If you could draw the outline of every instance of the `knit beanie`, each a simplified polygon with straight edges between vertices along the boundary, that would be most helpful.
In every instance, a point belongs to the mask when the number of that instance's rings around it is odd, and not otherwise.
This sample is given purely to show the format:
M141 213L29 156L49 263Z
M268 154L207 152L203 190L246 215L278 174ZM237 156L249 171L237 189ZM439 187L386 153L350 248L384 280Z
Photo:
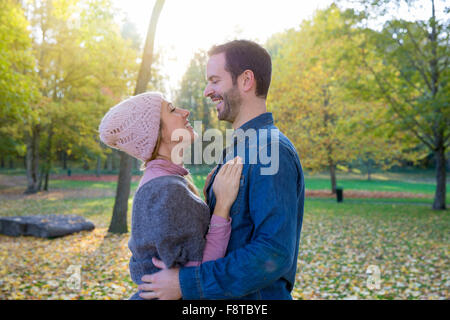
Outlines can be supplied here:
M99 126L99 135L102 142L111 147L122 151L134 157L143 161L150 159L155 147L159 133L160 125L160 117L163 95L158 92L147 92L132 97L117 104L108 111L103 118Z

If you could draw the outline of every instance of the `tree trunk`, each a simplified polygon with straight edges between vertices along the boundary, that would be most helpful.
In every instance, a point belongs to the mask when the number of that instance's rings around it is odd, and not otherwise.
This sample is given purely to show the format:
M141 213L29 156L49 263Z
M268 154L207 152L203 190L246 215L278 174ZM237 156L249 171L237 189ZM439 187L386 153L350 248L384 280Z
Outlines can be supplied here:
M89 162L86 160L84 160L83 163L83 170L88 171L90 169Z
M437 181L435 197L432 208L435 210L446 210L446 174L445 141L444 134L441 130L436 130L437 134L435 135L436 147L434 154L436 159L436 183ZM429 37L432 47L432 58L430 61L432 92L433 98L437 96L439 88L439 79L440 75L438 61L439 61L437 52L438 46L438 33L436 24L435 7L434 0L432 0L432 8L431 27L432 29Z
M53 125L54 124L50 123L48 134L48 139L47 143L45 171L45 176L44 191L48 191L49 179L49 175L51 170L52 162L52 141L54 133L53 129Z
M331 190L333 194L336 194L336 164L334 163L333 156L333 147L330 145L328 145L327 148L328 156L327 154L328 159L328 163L330 174L331 186ZM326 118L325 121L328 121Z
M145 92L149 81L151 77L151 67L153 60L153 49L157 23L162 9L165 1L163 0L158 0L154 5L151 18L148 29L144 49L142 62L139 70L137 82L135 90L135 95Z
M333 194L336 194L336 166L331 158L330 160L329 158L329 168L330 172L331 186L331 190Z
M107 155L106 164L106 170L110 172L113 170L113 153L111 153Z
M367 175L367 180L370 181L371 179L371 166L370 159L367 163L367 173L368 177Z
M101 162L101 157L99 156L97 156L97 161L96 172L96 176L99 177L100 177L101 168L102 160Z
M39 152L40 127L41 125L37 124L32 126L31 136L28 137L27 142L26 162L27 182L27 188L24 193L26 194L30 194L38 192L38 184Z
M117 157L117 153L116 150L112 150L114 151L111 154L111 170L114 171L117 169L116 162Z
M131 177L132 159L129 155L123 152L120 152L120 170L119 174L114 207L111 222L109 227L108 232L115 233L128 233L127 222L127 218L128 200L130 192Z
M38 180L37 191L41 191L42 187L42 183L44 175L45 171L44 173L44 168L41 166L39 175Z
M48 170L45 174L44 188L43 189L44 191L48 191L49 181L49 172Z
M121 152L119 174L115 201L112 218L108 232L117 233L124 233L128 232L127 223L127 218L128 200L130 193L132 162L131 157L125 153ZM151 76L151 65L153 61L153 48L157 22L163 6L164 4L164 0L157 0L153 8L152 14L147 34L142 61L138 75L135 91L135 95L145 92Z
M5 168L5 165L4 158L2 155L0 158L0 166L1 168Z
M446 165L445 150L442 145L438 150L435 151L436 165L436 180L437 184L433 206L432 208L435 210L446 210Z
M67 170L67 152L65 151L63 151L63 170Z

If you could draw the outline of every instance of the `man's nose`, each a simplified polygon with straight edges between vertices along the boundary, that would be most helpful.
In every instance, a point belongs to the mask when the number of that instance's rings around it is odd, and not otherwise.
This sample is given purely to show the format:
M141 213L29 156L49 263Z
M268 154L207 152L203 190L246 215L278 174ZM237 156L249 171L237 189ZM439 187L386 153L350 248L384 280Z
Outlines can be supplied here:
M209 87L211 86L207 85L204 91L204 95L205 97L209 97L213 92L213 90Z

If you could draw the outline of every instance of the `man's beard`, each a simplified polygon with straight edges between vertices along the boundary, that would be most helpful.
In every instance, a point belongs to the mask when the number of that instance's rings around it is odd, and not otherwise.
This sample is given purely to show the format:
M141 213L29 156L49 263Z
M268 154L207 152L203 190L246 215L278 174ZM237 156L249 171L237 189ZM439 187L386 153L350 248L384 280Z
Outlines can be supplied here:
M218 119L226 121L233 123L237 116L239 112L242 101L237 85L234 85L233 87L223 94L223 111L218 113Z

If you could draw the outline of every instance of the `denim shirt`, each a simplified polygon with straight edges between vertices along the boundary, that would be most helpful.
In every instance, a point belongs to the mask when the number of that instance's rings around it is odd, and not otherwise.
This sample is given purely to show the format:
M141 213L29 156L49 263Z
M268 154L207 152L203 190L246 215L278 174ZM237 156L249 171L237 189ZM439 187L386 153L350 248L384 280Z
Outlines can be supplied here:
M179 278L183 299L292 299L291 294L294 285L303 215L305 186L303 172L297 152L289 139L274 126L272 113L264 113L249 121L239 128L248 133L258 133L255 135L236 135L237 129L233 134L233 143L223 151L221 164L238 155L244 160L238 195L230 211L232 222L232 230L225 257L214 261L208 261L197 267L184 267L180 269ZM212 176L206 191L211 214L213 213L216 201L212 186L215 176L222 166L220 163Z

